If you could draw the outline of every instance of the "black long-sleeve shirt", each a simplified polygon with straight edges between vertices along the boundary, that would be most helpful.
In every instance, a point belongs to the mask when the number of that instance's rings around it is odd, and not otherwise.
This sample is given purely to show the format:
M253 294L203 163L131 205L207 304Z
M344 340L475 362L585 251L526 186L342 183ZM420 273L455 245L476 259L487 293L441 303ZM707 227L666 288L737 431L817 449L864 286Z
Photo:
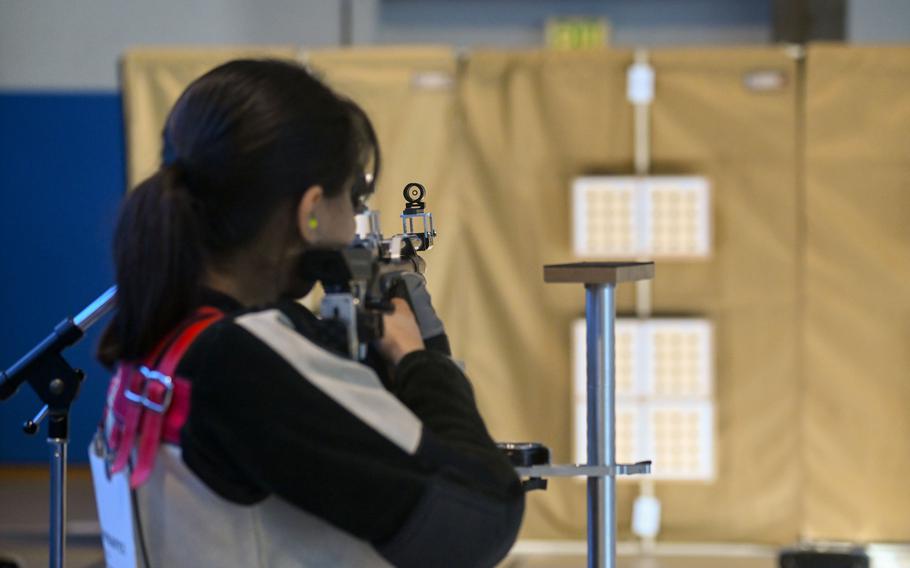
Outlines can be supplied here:
M525 501L519 480L507 459L497 450L477 410L470 382L448 356L427 349L406 355L383 383L372 369L341 356L325 323L296 302L284 301L267 308L243 311L229 298L211 293L205 302L232 314L202 332L181 361L176 373L192 382L191 410L181 436L182 455L187 466L219 496L240 504L254 504L273 494L374 545L384 557L397 566L486 566L501 559L515 540Z

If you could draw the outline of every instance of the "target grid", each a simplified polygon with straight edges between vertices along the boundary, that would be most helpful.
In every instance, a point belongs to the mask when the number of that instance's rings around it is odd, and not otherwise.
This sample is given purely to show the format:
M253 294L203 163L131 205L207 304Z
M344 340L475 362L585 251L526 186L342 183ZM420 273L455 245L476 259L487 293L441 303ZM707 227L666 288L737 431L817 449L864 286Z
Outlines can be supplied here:
M653 461L651 476L656 479L691 480L711 480L714 474L713 331L709 321L689 318L663 318L648 320L633 318L617 318L615 326L615 368L617 401L616 420L616 454L618 463L629 463L649 459ZM577 320L574 325L574 449L577 463L586 463L586 329L584 320Z

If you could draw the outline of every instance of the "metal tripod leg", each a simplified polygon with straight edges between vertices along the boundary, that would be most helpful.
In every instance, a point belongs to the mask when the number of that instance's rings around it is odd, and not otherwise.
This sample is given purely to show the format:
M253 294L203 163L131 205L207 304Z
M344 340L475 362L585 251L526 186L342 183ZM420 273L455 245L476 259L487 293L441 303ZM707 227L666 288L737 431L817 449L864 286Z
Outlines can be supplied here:
M48 441L51 453L50 460L50 535L49 564L50 568L63 568L65 563L66 511L66 489L67 449L68 437L60 434L67 433L68 425L68 417L65 413L62 417L51 417Z

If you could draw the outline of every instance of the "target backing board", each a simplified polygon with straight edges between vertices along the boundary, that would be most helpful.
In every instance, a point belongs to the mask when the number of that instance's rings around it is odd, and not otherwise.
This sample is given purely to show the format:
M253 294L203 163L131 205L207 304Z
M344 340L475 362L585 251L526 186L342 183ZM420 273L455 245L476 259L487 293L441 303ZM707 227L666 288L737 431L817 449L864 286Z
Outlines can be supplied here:
M616 429L617 463L631 463L643 460L653 460L651 477L655 479L708 481L713 479L715 458L714 407L713 329L710 321L693 318L665 318L642 320L635 318L617 318L615 326ZM587 422L586 324L584 320L576 320L573 331L573 392L574 453L577 463L586 463Z
M666 259L694 259L710 257L711 251L711 223L710 184L707 178L699 176L598 176L576 178L573 184L573 242L575 254L580 257L607 257L615 259L649 258Z

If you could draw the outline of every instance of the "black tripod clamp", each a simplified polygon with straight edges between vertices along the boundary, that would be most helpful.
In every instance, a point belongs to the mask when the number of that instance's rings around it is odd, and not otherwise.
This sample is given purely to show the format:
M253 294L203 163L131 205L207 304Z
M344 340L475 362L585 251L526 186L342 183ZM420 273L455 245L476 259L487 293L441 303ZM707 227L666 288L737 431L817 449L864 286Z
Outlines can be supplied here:
M26 422L24 426L25 433L36 433L38 422L49 416L48 438L65 440L68 436L68 412L78 393L85 375L83 371L73 368L62 355L63 350L78 342L84 335L86 329L113 307L116 288L112 287L88 307L74 318L67 317L54 327L52 332L8 369L0 374L0 402L13 396L22 384L27 382L46 406L33 419Z
M24 428L27 433L35 433L38 422L46 416L50 416L48 438L66 439L68 435L68 422L65 417L77 395L84 376L83 371L74 368L62 357L62 351L80 340L85 332L76 325L71 318L66 318L58 324L48 336L11 367L0 375L0 400L4 400L15 394L23 383L28 382L39 398L47 406L47 411L39 412L35 419L26 422Z

